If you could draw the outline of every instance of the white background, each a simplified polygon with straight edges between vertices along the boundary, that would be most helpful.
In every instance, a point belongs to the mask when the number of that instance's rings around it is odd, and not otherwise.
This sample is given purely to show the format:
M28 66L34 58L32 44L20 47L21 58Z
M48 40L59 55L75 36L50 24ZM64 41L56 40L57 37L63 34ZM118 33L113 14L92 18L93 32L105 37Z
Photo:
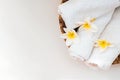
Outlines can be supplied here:
M61 0L0 0L0 80L64 80L115 80L120 80L120 67L119 65L113 66L111 70L105 71L95 71L90 69L81 63L76 62L72 60L68 53L68 52L63 40L59 38L60 34L58 22L57 7L60 1Z

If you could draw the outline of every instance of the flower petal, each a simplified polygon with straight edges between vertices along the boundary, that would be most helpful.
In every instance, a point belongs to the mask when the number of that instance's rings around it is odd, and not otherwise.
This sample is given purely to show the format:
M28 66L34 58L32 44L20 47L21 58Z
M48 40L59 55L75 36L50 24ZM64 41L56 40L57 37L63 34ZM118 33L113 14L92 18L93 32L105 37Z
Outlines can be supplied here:
M90 22L91 18L89 17L87 17L84 21Z
M66 32L70 31L66 28L64 28L62 29Z
M70 45L74 42L71 40L67 39L66 41L66 45L68 46L72 46Z
M85 23L83 22L78 22L74 24L78 27L82 25L83 24Z
M60 38L66 39L67 38L66 33L62 34L61 33Z
M65 33L60 36L60 37L64 39L68 38L67 37Z
M79 29L79 31L83 31L84 29L82 25L81 27L79 27L78 31Z
M100 50L102 52L104 52L107 48L102 49L101 47Z
M74 30L70 28L63 28L63 29L66 33L71 30Z
M111 44L109 47L111 47L111 48L116 46Z
M92 28L91 31L93 32L97 32L98 30L97 26L93 24L91 24Z

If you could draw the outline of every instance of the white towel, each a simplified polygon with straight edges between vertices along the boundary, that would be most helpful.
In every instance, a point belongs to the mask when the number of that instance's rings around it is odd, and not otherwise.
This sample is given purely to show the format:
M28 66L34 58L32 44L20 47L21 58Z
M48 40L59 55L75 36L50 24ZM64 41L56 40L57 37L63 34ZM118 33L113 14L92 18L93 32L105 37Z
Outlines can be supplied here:
M117 58L120 53L120 6L115 12L114 16L113 16L112 20L105 30L105 31L100 38L100 39L104 39L107 40L112 43L114 47L109 48L107 49L103 52L100 51L99 48L94 48L94 50L90 58L87 62L89 63L96 64L99 68L104 69L106 69L110 68L110 67L115 59ZM94 67L96 66L91 66Z
M65 22L66 26L70 28L72 28L76 27L75 23L79 21L83 21L86 17L100 17L105 14L116 8L120 3L119 4L119 0L71 0L69 1L68 1L64 3L58 7L58 10L62 17Z
M89 33L85 31L80 31L78 32L80 39L80 43L75 44L71 45L70 50L71 55L75 56L79 56L77 57L84 59L82 60L87 60L89 57L90 56L93 45L94 39L95 41L104 29L107 24L111 18L115 8L119 6L120 5L119 0L70 0L59 6L59 12L65 22L65 23L68 29L69 28L76 28L76 27L75 23L81 21L83 21L86 17L97 18L97 21L96 19L95 24L98 28L99 29L97 33L95 34Z

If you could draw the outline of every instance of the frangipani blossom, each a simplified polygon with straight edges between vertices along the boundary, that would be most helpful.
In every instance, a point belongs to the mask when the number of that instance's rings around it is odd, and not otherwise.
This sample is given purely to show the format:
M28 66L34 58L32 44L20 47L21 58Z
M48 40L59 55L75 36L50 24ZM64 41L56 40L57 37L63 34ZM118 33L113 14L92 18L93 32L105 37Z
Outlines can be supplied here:
M74 31L76 30L64 28L65 33L61 35L63 36L60 36L64 39L66 39L66 45L69 46L76 42L80 41L79 40L77 33Z
M92 23L97 19L95 18L91 18L93 19L88 18L83 21L85 22L79 22L78 21L77 26L81 26L79 28L79 30L84 30L93 32L97 32L98 29L95 24Z
M104 40L100 40L100 39L96 41L95 46L96 47L98 47L104 51L106 49L110 47L113 47L112 43L108 42L110 41Z

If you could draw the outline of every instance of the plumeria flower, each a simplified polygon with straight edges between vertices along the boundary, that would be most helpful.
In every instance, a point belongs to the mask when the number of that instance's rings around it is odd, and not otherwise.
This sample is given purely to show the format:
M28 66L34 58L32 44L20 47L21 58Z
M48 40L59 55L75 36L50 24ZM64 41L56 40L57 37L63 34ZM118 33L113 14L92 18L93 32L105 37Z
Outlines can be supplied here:
M69 46L76 42L80 41L79 40L77 33L74 31L76 30L64 28L65 33L61 35L63 36L60 36L64 39L66 39L66 45Z
M110 47L113 47L112 43L108 42L110 41L104 40L99 39L99 40L96 41L95 46L96 47L98 47L103 51Z
M92 18L88 18L83 21L85 22L79 22L75 25L78 26L79 26L79 30L84 30L93 32L97 32L98 28L97 29L96 25L93 24L96 19L97 18L94 18L90 19Z

